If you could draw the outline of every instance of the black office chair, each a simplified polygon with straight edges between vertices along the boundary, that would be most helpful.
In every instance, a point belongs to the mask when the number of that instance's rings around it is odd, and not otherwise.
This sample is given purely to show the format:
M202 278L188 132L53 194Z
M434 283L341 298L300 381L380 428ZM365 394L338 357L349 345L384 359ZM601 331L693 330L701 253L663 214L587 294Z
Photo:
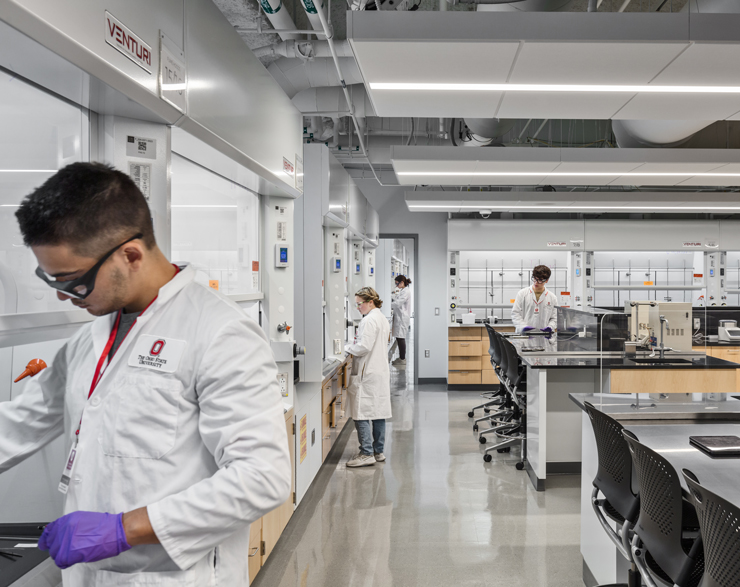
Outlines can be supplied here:
M503 354L506 358L506 390L508 395L507 403L510 407L507 421L489 430L504 440L486 449L484 453L484 462L491 462L493 449L499 452L509 452L512 446L516 444L522 444L525 438L524 431L522 427L522 418L526 404L526 398L522 399L526 390L526 369L521 366L517 351L510 342L502 338L501 343ZM524 466L525 449L523 445L522 450L522 460L515 465L520 471Z
M737 587L740 583L740 508L702 486L699 480L691 471L684 469L683 474L690 491L691 497L697 511L705 555L706 566L701 587Z
M592 506L600 524L624 558L630 562L632 567L628 576L628 587L641 587L640 575L632 555L630 543L631 539L631 530L637 521L640 510L640 501L635 487L637 479L633 477L633 466L629 447L622 434L623 426L616 420L600 411L588 402L584 402L595 436L598 458L598 470L593 482L593 488L591 499ZM616 522L622 528L615 531L609 523L607 517ZM605 499L598 499L599 492Z
M500 350L495 331L489 324L485 324L489 339L489 349L488 351L491 363L494 367L494 371L497 371L500 360ZM468 417L473 418L475 415L475 410L483 408L486 414L490 413L490 407L502 404L502 392L498 390L499 391L485 392L480 395L490 400L474 407L468 413Z
M479 422L488 421L492 421L505 415L506 411L505 402L506 404L506 378L501 376L505 370L508 363L508 358L505 353L501 351L501 342L503 339L500 334L494 330L492 330L499 353L498 359L499 359L497 375L499 377L500 387L495 400L492 405L500 405L502 408L493 413L474 420L473 431L476 432L479 430Z
M637 474L640 490L640 514L634 529L635 535L632 542L632 555L647 587L657 587L656 579L661 584L682 587L698 587L704 573L704 556L696 511L690 503L683 499L679 477L673 466L661 455L640 443L636 436L628 430L623 430Z

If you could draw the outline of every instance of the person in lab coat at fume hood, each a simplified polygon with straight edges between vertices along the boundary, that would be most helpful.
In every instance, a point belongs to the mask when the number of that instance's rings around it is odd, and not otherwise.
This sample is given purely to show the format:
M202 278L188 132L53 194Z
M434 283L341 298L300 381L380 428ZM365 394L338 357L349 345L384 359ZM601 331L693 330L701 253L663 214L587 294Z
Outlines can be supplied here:
M395 279L396 286L399 291L392 297L392 309L393 313L392 334L398 343L399 353L399 358L391 363L398 368L405 368L406 362L406 340L409 328L411 308L411 295L408 287L412 281L403 275L398 275Z
M39 543L62 569L64 587L214 585L248 586L249 524L287 500L291 485L290 459L276 365L262 329L228 299L197 281L193 267L172 265L156 245L149 208L143 195L128 176L100 163L76 163L62 169L25 199L16 213L24 240L38 259L37 276L57 291L57 296L98 317L80 328L57 354L49 368L37 375L13 401L0 403L0 472L8 470L62 434L70 457L64 462L52 463L61 478L60 489L66 495L64 516L47 525Z
M555 332L557 325L557 311L558 301L557 296L545 287L551 275L551 271L546 265L537 265L532 272L532 285L521 290L517 293L511 313L512 322L517 327L517 332L522 333L533 330L538 330L549 333Z
M364 287L355 294L356 307L363 317L358 328L357 344L346 345L346 352L354 356L352 371L348 393L350 401L350 415L354 420L360 444L359 453L347 462L347 467L362 467L385 461L384 451L386 419L391 417L390 372L387 357L387 345L390 334L390 328L387 319L380 310L383 304L374 288Z

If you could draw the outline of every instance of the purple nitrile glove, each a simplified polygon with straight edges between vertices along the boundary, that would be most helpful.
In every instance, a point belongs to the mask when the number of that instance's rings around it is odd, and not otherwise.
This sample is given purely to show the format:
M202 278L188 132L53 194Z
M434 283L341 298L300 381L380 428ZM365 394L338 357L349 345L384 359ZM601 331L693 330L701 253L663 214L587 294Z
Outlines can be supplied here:
M524 326L521 331L522 333L530 331L535 330L535 328L530 326Z
M66 515L47 525L39 541L39 549L48 551L58 567L64 569L81 562L93 562L116 556L131 548L126 539L122 520L123 514L112 514L93 512L78 511Z
M548 334L552 334L553 330L551 327L546 327L539 330Z

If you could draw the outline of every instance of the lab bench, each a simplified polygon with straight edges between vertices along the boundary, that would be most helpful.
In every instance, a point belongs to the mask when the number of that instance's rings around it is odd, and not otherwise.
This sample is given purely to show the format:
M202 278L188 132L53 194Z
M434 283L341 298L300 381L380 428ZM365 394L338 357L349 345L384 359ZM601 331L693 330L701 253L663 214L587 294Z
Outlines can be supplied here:
M740 458L713 459L689 444L689 437L693 435L740 435L740 401L732 397L724 401L708 401L704 396L701 401L673 402L654 402L646 396L641 402L643 406L655 403L653 408L636 410L633 406L635 399L607 394L570 394L570 399L580 412L582 439L581 519L581 552L583 559L584 584L589 585L617 583L626 583L629 565L609 539L595 516L591 503L592 483L598 471L598 455L592 426L583 404L587 401L597 409L619 421L628 430L634 433L641 442L666 458L678 472L683 489L687 491L681 470L687 468L696 474L705 486L735 504L740 504L740 490L736 481L740 473Z

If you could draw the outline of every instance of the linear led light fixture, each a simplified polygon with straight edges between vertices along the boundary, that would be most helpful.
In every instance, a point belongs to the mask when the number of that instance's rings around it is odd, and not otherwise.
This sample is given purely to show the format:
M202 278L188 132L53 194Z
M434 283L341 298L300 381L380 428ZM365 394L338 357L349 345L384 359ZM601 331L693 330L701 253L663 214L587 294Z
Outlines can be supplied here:
M610 205L594 206L575 204L556 204L546 206L530 205L490 205L482 201L479 205L439 205L407 204L409 210L429 209L450 210L460 210L464 209L477 211L482 209L493 210L525 209L548 210L558 209L565 210L569 208L577 209L600 210L617 210L621 209L629 211L640 210L678 210L682 211L693 210L698 210L702 211L711 210L736 210L740 211L740 206L651 206Z
M740 86L672 86L650 85L601 85L579 84L520 84L500 83L492 84L470 83L399 83L371 82L369 87L374 90L419 91L516 92L557 92L594 93L680 93L732 94L740 93Z
M563 177L647 177L740 177L740 173L685 172L621 172L617 171L607 172L583 172L529 171L525 172L505 171L477 172L460 171L398 171L395 175L402 176L464 176L487 177L528 177L532 176Z
M237 208L237 205L171 205L172 208Z

